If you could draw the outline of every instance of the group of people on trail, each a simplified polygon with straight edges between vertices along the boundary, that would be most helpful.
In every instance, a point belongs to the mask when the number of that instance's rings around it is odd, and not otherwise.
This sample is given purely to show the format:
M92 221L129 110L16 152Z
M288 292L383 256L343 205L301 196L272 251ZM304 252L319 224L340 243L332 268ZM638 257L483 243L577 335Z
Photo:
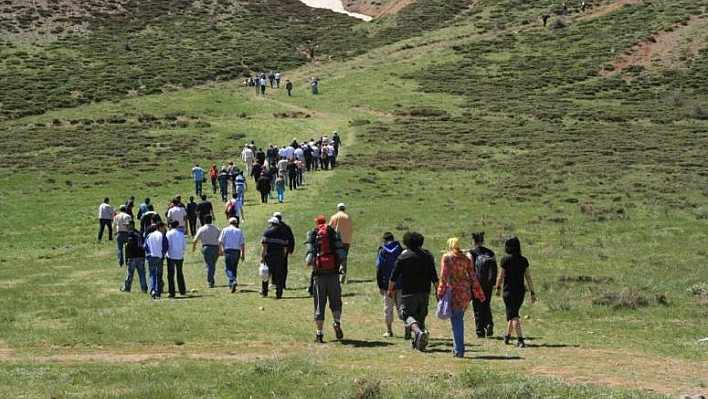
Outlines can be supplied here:
M492 337L494 324L490 304L492 291L499 295L503 291L507 323L503 339L509 345L512 333L516 334L518 347L526 347L519 319L519 310L524 300L526 289L524 278L530 290L532 304L536 299L527 259L521 255L521 247L518 238L510 236L505 245L506 254L501 260L501 272L497 277L497 266L494 252L484 246L484 232L472 233L473 248L462 252L460 239L456 237L447 240L446 250L442 257L439 278L436 268L434 254L422 248L425 237L416 232L408 232L403 236L403 248L390 231L382 235L383 244L378 248L376 278L380 293L383 297L383 313L386 330L383 337L393 337L394 308L404 323L404 339L411 339L413 348L423 351L427 347L429 334L425 327L431 289L435 290L437 301L442 300L448 289L451 309L450 319L453 336L453 356L465 357L464 330L464 315L471 301L473 305L477 338Z
M337 130L330 139L326 136L316 139L312 138L308 141L299 142L294 137L291 143L279 147L270 143L267 149L257 148L254 142L245 144L240 154L240 158L243 163L243 170L230 161L219 169L215 163L208 172L212 187L212 194L219 192L222 202L228 202L230 197L243 203L248 184L247 179L252 178L256 190L259 194L261 203L267 203L277 192L277 202L284 203L286 189L295 190L306 182L306 173L313 171L334 169L337 165L337 159L342 140ZM195 187L195 192L198 196L202 195L202 184L207 181L205 172L197 163L192 171Z

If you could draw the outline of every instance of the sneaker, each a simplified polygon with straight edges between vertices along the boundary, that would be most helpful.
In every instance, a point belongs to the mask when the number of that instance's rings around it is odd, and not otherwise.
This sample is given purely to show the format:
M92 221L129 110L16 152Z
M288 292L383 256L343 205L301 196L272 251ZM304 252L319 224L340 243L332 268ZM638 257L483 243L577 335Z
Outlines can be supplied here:
M154 299L156 299L158 297L155 291L154 290L150 292L151 297Z
M510 342L510 336L508 335L504 335L503 337L503 341L505 345L508 345Z
M125 288L126 287L120 287L120 292L130 292L130 290Z
M394 336L393 332L385 332L382 336L386 338L390 338L394 337Z
M524 339L518 339L516 346L518 348L525 348L525 344Z
M412 339L411 335L411 331L409 327L407 326L406 325L404 332L404 339L408 340Z
M316 334L316 336L314 342L317 343L324 343L323 338L323 334Z
M334 324L333 322L333 327L335 334L336 338L339 340L343 339L344 335L342 330L341 328L341 324L336 322Z
M420 331L416 333L415 344L416 349L420 351L424 351L427 346L428 342L428 336L429 334L427 330L425 331Z
M237 282L236 284L235 282L230 285L230 291L231 293L235 293L236 292Z
M261 290L260 289L259 294L262 297L266 297L268 296L268 292L266 292Z
M494 334L493 325L488 325L486 329L486 336L488 337L492 337Z

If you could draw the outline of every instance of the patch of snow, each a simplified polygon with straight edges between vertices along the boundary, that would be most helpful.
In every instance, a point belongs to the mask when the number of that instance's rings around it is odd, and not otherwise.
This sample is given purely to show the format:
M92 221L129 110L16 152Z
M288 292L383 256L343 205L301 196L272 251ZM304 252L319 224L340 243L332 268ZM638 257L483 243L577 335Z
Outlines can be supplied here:
M315 8L322 8L331 10L335 12L347 14L348 15L366 21L370 21L372 17L362 14L354 13L346 11L343 6L341 0L300 0L301 2L310 7Z

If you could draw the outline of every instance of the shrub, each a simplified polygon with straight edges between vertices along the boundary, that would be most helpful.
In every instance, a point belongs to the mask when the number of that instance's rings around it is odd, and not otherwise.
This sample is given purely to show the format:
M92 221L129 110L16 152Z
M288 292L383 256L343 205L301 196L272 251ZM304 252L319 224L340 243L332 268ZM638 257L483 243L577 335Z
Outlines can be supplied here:
M708 283L698 283L688 288L687 291L690 296L699 297L697 298L708 300Z
M560 29L565 28L568 26L566 22L562 19L561 18L557 18L550 24L550 28L553 29Z
M628 289L617 292L609 292L604 294L600 297L593 300L593 305L610 306L616 309L635 309L648 306L649 302L646 296L630 288Z

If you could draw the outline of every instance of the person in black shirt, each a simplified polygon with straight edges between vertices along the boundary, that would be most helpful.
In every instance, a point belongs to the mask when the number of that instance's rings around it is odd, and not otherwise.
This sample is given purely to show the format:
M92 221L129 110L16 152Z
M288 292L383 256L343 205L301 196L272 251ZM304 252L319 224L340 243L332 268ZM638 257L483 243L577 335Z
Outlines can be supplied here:
M506 309L506 315L508 323L504 338L504 343L508 345L512 331L515 331L518 340L517 347L525 347L519 316L519 310L524 300L526 289L524 285L525 278L530 292L531 303L535 303L537 299L533 288L533 284L529 269L529 264L527 259L521 255L521 247L519 239L513 236L506 239L505 248L506 255L500 260L501 270L496 285L496 294L500 295L503 286L503 298Z
M439 282L434 257L430 252L422 248L424 238L419 232L407 232L402 239L406 248L395 262L388 287L388 296L393 297L396 282L400 280L402 293L398 316L407 324L413 334L412 346L422 352L428 344L428 332L425 328L425 319L428 313L429 300L432 283L436 291Z
M473 305L477 337L482 338L486 336L490 337L494 335L493 328L493 318L490 303L494 288L498 275L498 269L495 257L495 253L491 250L483 246L484 242L484 232L474 232L472 236L474 247L468 251L467 256L472 261L477 277L484 292L486 300L482 302L473 296Z
M187 218L189 230L189 233L193 238L196 233L197 216L197 208L198 204L194 200L194 196L190 196L189 201L186 205Z
M144 240L142 234L135 229L135 222L131 220L126 225L128 229L125 246L126 270L126 277L124 283L119 290L122 292L130 292L134 274L137 268L141 289L143 293L147 293L148 288L145 270L145 251L143 247Z
M213 210L213 206L211 202L207 200L206 194L201 194L201 200L196 206L196 210L199 221L201 226L205 226L205 216L212 215L212 221L215 217Z

